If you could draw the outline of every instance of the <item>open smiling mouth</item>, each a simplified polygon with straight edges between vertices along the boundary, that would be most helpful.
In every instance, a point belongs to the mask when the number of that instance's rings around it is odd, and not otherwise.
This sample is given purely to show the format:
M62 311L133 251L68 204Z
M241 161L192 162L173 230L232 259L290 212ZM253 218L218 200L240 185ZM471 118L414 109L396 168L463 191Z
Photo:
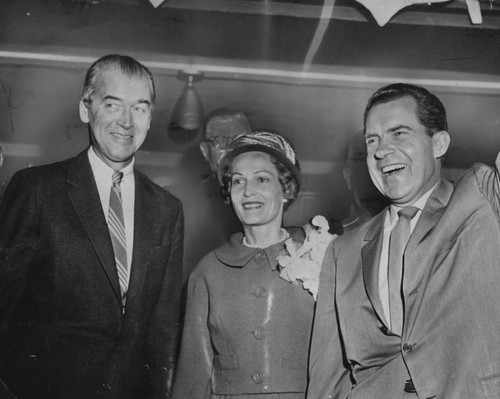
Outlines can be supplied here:
M249 203L243 203L242 205L243 209L247 210L256 209L257 209L263 206L263 204L258 202L253 202Z
M381 170L383 175L388 176L395 174L406 168L406 165L401 163L396 163L398 164L394 164L387 166L383 167Z
M110 134L118 138L125 139L129 139L133 137L132 135L128 135L122 134L115 132L113 132Z

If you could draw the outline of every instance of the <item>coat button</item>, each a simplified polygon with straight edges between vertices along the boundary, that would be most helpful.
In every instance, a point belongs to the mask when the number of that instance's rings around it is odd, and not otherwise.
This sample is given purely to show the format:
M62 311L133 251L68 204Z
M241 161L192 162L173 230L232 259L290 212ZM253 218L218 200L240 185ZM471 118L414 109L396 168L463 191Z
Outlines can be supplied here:
M262 298L266 296L266 288L264 287L257 287L254 292L255 297L260 298Z
M263 373L259 372L257 372L252 375L252 379L255 384L260 384L264 381L264 377Z
M404 344L403 346L403 350L406 354L407 353L411 352L413 348L412 349L412 345L408 344Z
M27 356L30 361L36 361L37 359L37 355L31 354L33 355L29 355Z
M262 329L258 329L254 331L254 336L257 340L261 340L265 339L267 334L266 330Z
M112 388L111 384L107 383L103 383L102 386L103 390L108 391L110 391Z

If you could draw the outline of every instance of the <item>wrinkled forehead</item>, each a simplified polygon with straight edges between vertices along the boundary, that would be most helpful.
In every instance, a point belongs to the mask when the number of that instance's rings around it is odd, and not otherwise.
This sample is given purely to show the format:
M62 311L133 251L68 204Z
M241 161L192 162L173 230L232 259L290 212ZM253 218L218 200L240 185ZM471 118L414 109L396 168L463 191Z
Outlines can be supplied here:
M138 73L128 73L116 67L109 67L96 74L92 87L92 93L96 93L100 95L105 95L110 94L107 92L121 91L125 91L140 95L143 99L152 103L154 93L152 83L147 75Z

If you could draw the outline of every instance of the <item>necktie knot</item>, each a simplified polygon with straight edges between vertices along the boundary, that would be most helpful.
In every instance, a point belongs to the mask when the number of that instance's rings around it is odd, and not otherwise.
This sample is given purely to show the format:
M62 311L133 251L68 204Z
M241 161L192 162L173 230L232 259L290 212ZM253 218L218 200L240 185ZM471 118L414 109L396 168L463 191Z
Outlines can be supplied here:
M419 208L411 206L407 207L405 207L399 210L398 213L399 217L404 217L410 220L414 218L412 217L415 217L419 210Z
M112 181L113 185L118 185L120 184L123 177L123 172L119 171L114 171L112 177Z

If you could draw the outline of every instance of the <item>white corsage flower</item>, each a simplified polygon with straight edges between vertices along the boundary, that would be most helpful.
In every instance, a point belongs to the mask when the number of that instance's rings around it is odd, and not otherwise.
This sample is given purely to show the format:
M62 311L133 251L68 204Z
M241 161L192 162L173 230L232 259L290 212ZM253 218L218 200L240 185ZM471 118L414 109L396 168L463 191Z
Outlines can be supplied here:
M306 237L302 245L293 242L291 238L285 241L285 246L286 250L284 254L279 255L277 259L280 267L280 277L294 284L298 284L301 280L304 289L309 290L316 301L319 284L319 276L326 249L331 241L338 237L328 232L329 228L329 224L325 217L318 215L312 219L312 221L304 226Z

